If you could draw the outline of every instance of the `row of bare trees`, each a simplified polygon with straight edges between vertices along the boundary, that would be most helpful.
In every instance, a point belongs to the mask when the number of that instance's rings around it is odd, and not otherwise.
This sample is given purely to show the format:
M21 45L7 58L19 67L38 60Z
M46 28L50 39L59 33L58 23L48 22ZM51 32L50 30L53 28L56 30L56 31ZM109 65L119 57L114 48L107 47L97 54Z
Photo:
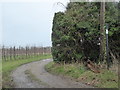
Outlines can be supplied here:
M5 61L9 60L13 60L24 59L38 56L40 55L49 54L51 53L51 47L39 47L33 46L29 47L31 46L21 47L22 46L17 47L13 46L15 47L8 47L2 46L1 50L2 48L2 60L6 60Z

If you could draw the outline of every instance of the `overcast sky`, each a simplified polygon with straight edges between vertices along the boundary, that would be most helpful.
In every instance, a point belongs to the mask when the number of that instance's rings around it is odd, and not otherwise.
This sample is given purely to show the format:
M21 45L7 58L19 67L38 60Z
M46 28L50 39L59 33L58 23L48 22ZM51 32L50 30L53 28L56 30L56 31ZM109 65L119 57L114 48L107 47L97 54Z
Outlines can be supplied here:
M52 26L52 22L54 15L54 13L59 11L63 11L66 9L61 5L57 5L57 2L61 2L65 5L67 5L67 2L70 0L44 0L44 1L42 0L38 2L34 2L31 0L30 1L26 0L28 2L14 2L5 2L0 4L0 26L2 26L0 29L1 30L0 33L2 32L2 43L7 46L13 46L13 45L17 46L22 45L20 46L31 45L47 46L51 46L51 38Z
M57 5L57 2L61 2L62 3L66 6L69 1L70 0L0 0L0 44L3 44L7 46L17 46L21 45L22 46L30 45L47 46L51 46L52 42L51 41L52 23L53 17L54 17L54 13L59 11L63 11L65 10L64 6L60 5L61 4Z

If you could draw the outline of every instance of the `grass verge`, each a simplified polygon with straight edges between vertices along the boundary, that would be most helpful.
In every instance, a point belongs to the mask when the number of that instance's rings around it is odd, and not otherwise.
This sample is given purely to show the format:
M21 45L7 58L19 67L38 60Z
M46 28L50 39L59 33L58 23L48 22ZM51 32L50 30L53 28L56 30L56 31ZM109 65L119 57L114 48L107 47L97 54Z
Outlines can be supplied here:
M86 70L84 66L79 64L67 64L63 65L57 64L53 62L51 62L45 66L45 69L49 72L53 74L68 76L76 79L76 80L89 85L100 88L118 88L118 75L111 71L107 70L103 69L105 70L101 70L101 73L93 73L92 71Z
M13 87L13 83L11 77L10 78L11 71L12 71L18 67L18 66L28 63L35 61L42 60L43 59L52 58L52 55L48 54L44 54L46 55L35 56L37 57L31 58L18 60L14 60L4 61L2 63L2 80L3 78L2 83L2 87L5 88L9 88Z

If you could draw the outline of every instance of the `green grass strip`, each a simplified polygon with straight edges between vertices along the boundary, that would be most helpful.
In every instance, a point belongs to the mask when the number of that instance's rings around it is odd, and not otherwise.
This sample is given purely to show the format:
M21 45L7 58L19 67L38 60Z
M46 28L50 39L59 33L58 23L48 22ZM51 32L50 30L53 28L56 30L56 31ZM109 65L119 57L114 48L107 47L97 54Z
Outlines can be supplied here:
M109 70L103 69L102 69L100 73L93 73L92 71L85 69L86 68L82 65L73 63L74 64L63 64L65 65L54 63L55 62L51 62L45 66L45 69L49 72L53 74L61 75L71 77L80 82L96 87L101 88L118 88L118 75L115 73Z

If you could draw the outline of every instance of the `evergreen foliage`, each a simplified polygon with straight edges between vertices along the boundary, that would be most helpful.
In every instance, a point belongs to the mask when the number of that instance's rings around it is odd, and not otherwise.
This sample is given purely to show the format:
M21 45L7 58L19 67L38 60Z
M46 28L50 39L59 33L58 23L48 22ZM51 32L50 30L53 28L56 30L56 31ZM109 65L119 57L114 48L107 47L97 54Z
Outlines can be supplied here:
M52 46L53 44L52 51L54 61L59 62L65 61L66 62L70 62L68 63L75 61L73 62L80 61L78 62L84 61L89 58L91 60L97 62L99 62L99 55L100 51L99 50L100 46L98 45L100 41L99 39L100 35L100 2L70 2L67 6L67 7L65 12L61 12L55 13L54 20L53 19L52 38ZM114 55L118 58L119 58L120 52L120 29L120 23L118 20L118 18L120 18L120 16L118 17L119 13L118 11L120 8L118 4L120 4L120 3L107 2L106 4L105 23L108 23L109 25L109 40L110 50L111 52L115 52Z

